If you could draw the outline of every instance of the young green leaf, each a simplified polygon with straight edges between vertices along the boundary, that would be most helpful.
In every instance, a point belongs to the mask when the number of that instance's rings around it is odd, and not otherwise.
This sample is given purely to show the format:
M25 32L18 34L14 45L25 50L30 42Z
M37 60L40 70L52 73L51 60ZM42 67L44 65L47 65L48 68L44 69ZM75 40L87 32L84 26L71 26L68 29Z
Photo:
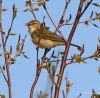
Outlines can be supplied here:
M24 9L24 12L27 12L28 10L29 9Z
M37 11L39 10L39 8L35 8L32 10Z
M5 55L10 55L10 52L4 52Z
M98 41L100 42L100 37L98 37Z
M89 24L89 23L86 19L86 21L84 21L84 23L87 27Z
M90 20L93 16L93 9L90 16Z
M29 59L29 57L28 56L24 54L23 56L27 59Z
M9 9L3 8L2 11L7 11Z
M99 28L99 26L93 23L92 24L93 26L97 28Z
M6 98L5 95L1 95L1 98Z
M93 3L91 4L97 7L100 7L100 5L96 3Z
M42 3L38 3L38 6L43 6L44 4L44 2L40 2Z
M42 69L43 66L39 65L37 67L38 70Z
M55 76L59 77L62 77L62 74L58 74Z
M98 68L98 72L100 75L100 68Z
M81 0L82 2L86 2L86 0Z

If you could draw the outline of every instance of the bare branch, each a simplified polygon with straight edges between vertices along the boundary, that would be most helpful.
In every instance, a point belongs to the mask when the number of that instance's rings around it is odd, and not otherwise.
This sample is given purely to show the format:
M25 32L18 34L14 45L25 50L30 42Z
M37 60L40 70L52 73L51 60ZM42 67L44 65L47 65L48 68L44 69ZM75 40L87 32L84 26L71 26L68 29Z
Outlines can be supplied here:
M57 27L56 28L55 32L57 32L62 25L64 21L64 17L66 13L67 8L70 1L68 0L69 1L66 0L66 4L63 12L60 20Z
M47 14L55 28L56 28L56 26L49 13L46 7L46 4L44 3L43 7L45 10Z
M43 66L44 63L45 63L45 57L44 56L40 65L40 62L38 62L38 52L37 52L37 70L36 70L36 76L35 76L35 79L31 87L31 90L30 90L30 98L33 98L33 92L34 92L34 89L38 81L42 68L40 69L38 68L39 66ZM38 50L37 50L38 51Z
M63 91L62 89L63 98L66 98L65 95L64 89Z
M8 33L5 40L5 45L6 45L9 35L10 35L13 24L15 17L13 15L12 20L10 27L8 31Z
M7 79L0 65L1 72L6 82L7 83L8 83Z

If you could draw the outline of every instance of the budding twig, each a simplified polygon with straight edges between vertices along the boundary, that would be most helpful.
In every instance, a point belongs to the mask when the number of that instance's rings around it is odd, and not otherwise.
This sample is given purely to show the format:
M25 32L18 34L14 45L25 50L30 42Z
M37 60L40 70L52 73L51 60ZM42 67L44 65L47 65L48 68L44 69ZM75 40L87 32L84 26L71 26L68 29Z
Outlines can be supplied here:
M32 6L33 8L32 2L33 1L29 0L29 4L30 6L31 12L34 18L36 19L36 17L33 11L33 10Z
M14 21L15 17L16 19L17 10L15 6L15 3L13 6L13 11L11 24L6 37L5 39L5 43L4 44L6 45L8 38L11 32Z

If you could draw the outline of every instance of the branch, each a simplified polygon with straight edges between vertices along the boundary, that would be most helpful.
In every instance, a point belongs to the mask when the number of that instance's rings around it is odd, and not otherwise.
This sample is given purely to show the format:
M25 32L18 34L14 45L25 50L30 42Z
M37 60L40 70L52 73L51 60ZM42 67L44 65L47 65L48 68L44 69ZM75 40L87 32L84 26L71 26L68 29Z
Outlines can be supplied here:
M0 65L1 72L6 82L7 83L8 83L7 79Z
M36 19L36 17L33 11L33 7L32 9L33 5L32 7L32 2L33 1L29 0L29 4L30 6L31 12L34 18Z
M43 66L43 65L45 62L45 57L43 58L41 64L39 64L38 59L38 48L37 51L37 69L35 79L31 87L30 94L30 98L33 98L33 94L34 90L39 78L42 68L40 69L39 70L39 66Z
M40 75L41 70L36 74L35 79L32 85L30 92L30 98L33 98L33 95L34 89L36 85Z
M5 55L6 49L4 39L5 39L4 34L2 27L2 0L0 0L0 29L2 41L3 48L5 61L6 68L8 83L7 81L9 95L9 98L13 98L12 97L11 85L10 76L9 67L8 58L6 54Z
M54 26L56 30L56 32L57 30L63 39L64 39L65 43L67 43L64 37L61 33L61 31L59 31L59 30L56 26L54 22L49 13L46 7L45 1L43 7L51 21ZM66 7L65 5L65 9L63 13L62 17L65 15ZM60 22L62 22L61 20ZM67 4L66 3L66 5L67 5Z
M79 24L85 23L86 21L89 22L94 20L98 18L96 17L86 20L82 21L80 21ZM67 25L73 25L75 23L64 23L66 24L62 24L62 26Z
M44 3L43 7L51 21L55 28L56 28L56 26L49 13L46 7L46 4Z
M78 62L84 61L88 59L94 58L95 57L99 55L100 53L98 52L95 53L87 57L81 58ZM70 61L70 62L66 64L66 66L70 64L77 63L77 62L78 61Z
M8 39L11 32L14 20L16 17L17 11L17 9L14 3L13 8L13 10L12 19L10 27L8 31L8 33L5 39L5 43L4 44L6 45Z
M58 77L57 84L55 88L54 98L58 98L59 94L59 92L61 84L64 71L64 70L66 66L66 60L68 55L69 49L71 42L72 38L74 34L79 21L81 16L81 12L82 10L83 4L82 0L80 0L79 8L78 9L76 18L73 26L69 36L68 39L67 43L66 44L65 50L62 60L59 73L61 76L62 77Z
M94 0L90 0L90 2L88 2L88 3L82 12L81 15L83 15L86 10L92 2ZM62 24L59 28L62 26L67 25L73 25L75 23L64 23L66 24ZM96 17L94 17L94 18L86 20L87 22L88 20L88 22L96 19ZM82 22L78 22L81 23L85 23L85 21L80 21Z
M70 1L68 0L69 1L66 0L66 4L62 15L57 27L56 26L49 13L46 7L46 4L44 3L43 7L45 10L47 14L54 26L56 30L55 31L56 34L57 30L63 39L65 43L67 43L66 39L64 37L61 33L61 31L59 31L59 29L62 25L64 21L63 22L65 14L65 13L67 9L68 5ZM71 43L72 46L79 47L79 46Z
M10 35L13 24L14 20L14 16L12 19L12 21L10 27L8 31L8 33L5 40L5 45L6 45L9 35Z

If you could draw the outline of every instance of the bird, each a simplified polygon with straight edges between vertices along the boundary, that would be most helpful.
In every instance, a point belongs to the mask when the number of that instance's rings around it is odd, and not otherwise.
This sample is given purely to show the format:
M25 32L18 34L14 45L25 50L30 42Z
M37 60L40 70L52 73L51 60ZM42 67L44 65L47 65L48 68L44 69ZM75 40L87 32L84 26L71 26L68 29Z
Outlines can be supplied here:
M32 20L27 23L28 29L32 39L33 44L37 45L37 47L41 48L45 48L49 49L57 46L64 45L65 43L62 37L61 37L54 32L50 31L48 27L44 25L37 20Z
M46 26L44 22L42 23L39 21L35 19L32 20L27 23L26 22L26 26L28 26L28 30L30 34L33 44L35 44L38 48L42 48L45 49L46 53L45 54L52 48L53 48L57 46L65 45L65 42L63 38L54 32L50 31L48 27ZM79 47L79 46L72 44L70 45L74 46Z

